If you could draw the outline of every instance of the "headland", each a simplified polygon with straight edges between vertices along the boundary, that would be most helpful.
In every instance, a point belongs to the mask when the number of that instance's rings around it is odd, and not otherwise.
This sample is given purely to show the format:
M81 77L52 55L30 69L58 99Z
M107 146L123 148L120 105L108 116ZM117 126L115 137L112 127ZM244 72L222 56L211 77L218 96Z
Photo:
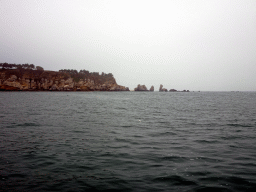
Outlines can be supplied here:
M0 63L0 91L129 91L129 88L124 86L118 85L112 73L107 74L103 72L100 74L97 72L90 72L86 70L82 70L78 71L73 69L64 69L57 71L53 71L45 70L40 66L36 66L33 64L16 64Z

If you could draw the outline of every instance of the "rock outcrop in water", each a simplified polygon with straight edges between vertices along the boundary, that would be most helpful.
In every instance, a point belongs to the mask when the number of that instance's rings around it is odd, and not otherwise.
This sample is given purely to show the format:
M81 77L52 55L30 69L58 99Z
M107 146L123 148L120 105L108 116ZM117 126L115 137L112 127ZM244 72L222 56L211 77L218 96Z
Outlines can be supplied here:
M81 70L78 72L75 70L60 70L59 72L53 71L45 71L42 67L32 68L24 67L10 68L8 69L2 65L2 69L0 69L0 90L17 91L33 91L31 90L38 91L42 90L51 91L129 91L129 88L117 84L115 79L111 73L107 74L104 73L100 74L95 72L91 73L85 70Z
M139 84L138 83L137 88L134 89L134 91L148 91L147 87L145 85L141 85Z
M152 91L153 93L154 89L154 85L153 87L152 85L149 91Z
M159 92L165 92L169 91L165 88L164 89L162 84L160 84Z

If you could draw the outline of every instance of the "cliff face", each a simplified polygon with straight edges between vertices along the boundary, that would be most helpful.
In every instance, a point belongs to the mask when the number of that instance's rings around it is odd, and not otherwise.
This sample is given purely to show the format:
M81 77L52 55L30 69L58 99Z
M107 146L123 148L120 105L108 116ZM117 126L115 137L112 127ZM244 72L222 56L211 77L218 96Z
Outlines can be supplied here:
M25 69L2 69L0 72L0 90L17 91L35 90L36 91L42 90L57 91L129 91L129 88L122 86L118 85L115 80L112 74L108 74L90 73L84 70L79 72L73 71L62 70L58 72L52 71L37 70Z

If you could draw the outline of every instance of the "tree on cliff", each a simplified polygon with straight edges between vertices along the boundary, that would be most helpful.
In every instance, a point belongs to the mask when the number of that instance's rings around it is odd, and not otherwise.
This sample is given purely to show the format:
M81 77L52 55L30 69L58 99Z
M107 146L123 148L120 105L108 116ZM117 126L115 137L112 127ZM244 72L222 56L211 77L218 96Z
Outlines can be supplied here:
M23 64L22 63L22 68L27 69L27 67L30 65L27 63Z
M9 64L5 62L6 63L0 63L0 67L2 67L2 69L11 69L15 68L19 69L23 68L21 69L32 69L32 71L35 67L34 64L27 64L29 63L23 64L14 64L16 63L12 64Z
M29 67L30 69L34 69L35 67L35 65L34 64L30 64Z
M44 71L44 68L40 66L36 66L36 70L43 71Z
M9 64L5 62L5 63L2 64L2 69L9 68Z

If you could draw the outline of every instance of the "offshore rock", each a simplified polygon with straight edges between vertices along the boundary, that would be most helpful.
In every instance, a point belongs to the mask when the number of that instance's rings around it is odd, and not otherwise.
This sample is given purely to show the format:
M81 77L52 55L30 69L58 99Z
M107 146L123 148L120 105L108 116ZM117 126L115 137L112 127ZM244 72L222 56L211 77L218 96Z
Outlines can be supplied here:
M154 91L154 86L151 86L150 90L148 91Z
M134 89L134 91L148 91L147 87L145 85L141 85L139 84L138 83L137 88Z
M167 92L168 91L165 87L164 89L162 84L160 84L160 86L159 91L162 92Z
M163 85L161 83L160 86L159 91L162 91Z

